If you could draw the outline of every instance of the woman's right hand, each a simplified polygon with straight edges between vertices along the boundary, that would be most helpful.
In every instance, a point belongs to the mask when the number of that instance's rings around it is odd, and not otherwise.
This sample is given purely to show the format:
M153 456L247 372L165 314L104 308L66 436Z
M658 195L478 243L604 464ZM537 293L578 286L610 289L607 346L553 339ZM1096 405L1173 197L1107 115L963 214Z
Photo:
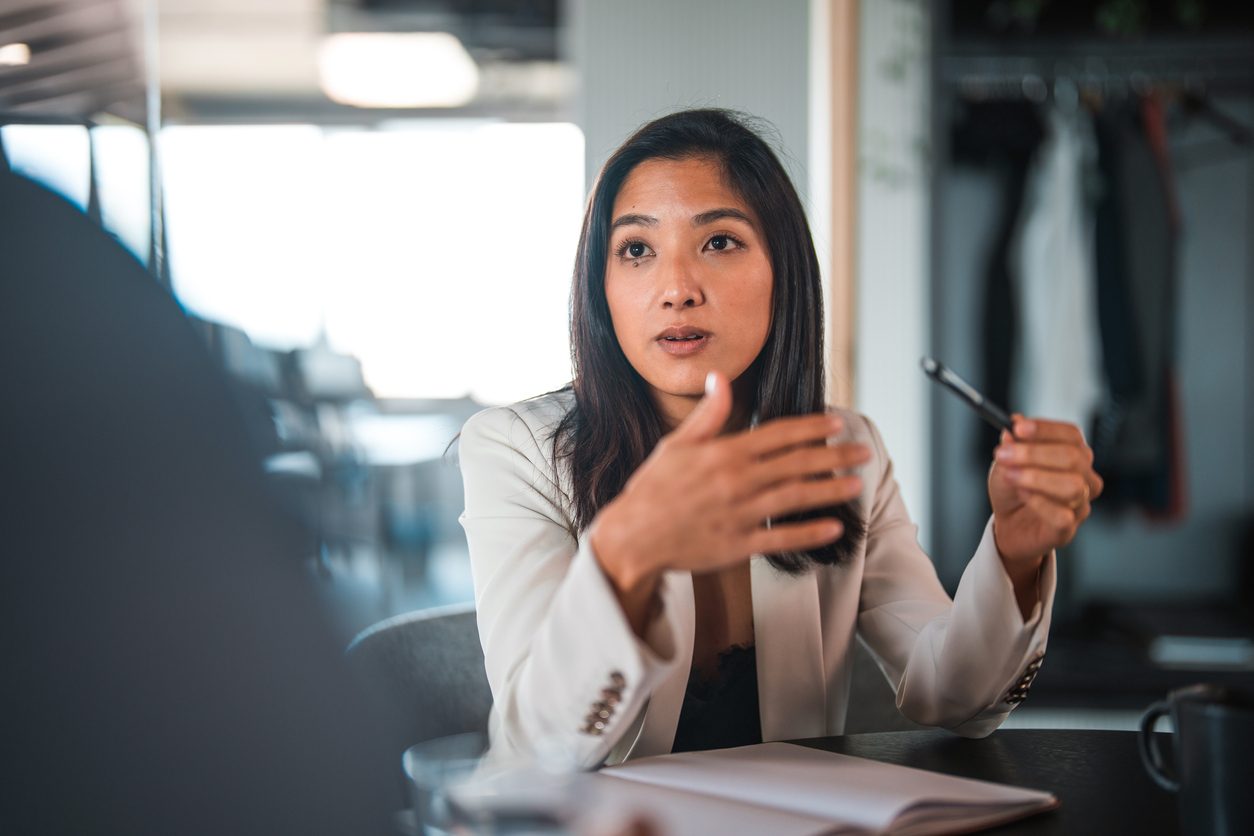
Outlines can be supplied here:
M679 426L660 440L652 453L630 477L621 493L600 511L589 530L592 549L618 593L634 629L640 632L661 573L667 570L714 571L745 560L753 554L802 551L836 541L844 531L833 517L767 526L765 521L807 510L841 504L859 496L863 487L858 475L835 475L868 462L871 452L861 444L826 445L826 439L841 432L841 418L824 413L776 419L746 431L720 436L732 409L732 387L723 374L711 372L705 396Z

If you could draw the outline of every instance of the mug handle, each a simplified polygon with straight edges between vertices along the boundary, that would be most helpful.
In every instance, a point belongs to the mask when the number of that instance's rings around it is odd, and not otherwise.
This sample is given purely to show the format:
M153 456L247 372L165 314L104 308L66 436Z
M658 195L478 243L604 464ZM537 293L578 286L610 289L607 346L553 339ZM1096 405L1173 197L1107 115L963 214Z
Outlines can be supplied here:
M1158 719L1171 711L1167 702L1159 702L1152 705L1141 718L1138 739L1140 757L1147 772L1158 785L1171 792L1178 792L1180 788L1179 782L1173 771L1168 766L1157 744L1154 729Z

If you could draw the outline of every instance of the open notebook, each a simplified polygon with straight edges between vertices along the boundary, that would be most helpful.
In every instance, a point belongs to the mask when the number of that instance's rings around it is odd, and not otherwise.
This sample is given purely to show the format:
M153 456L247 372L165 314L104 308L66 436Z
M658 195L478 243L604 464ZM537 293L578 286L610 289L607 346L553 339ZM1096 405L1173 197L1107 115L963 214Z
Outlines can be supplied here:
M940 834L979 830L1056 807L1059 801L1049 793L957 777L782 743L767 743L739 748L651 757L602 770L592 778L596 805L640 812L652 819L665 834L771 834L775 836L846 833Z

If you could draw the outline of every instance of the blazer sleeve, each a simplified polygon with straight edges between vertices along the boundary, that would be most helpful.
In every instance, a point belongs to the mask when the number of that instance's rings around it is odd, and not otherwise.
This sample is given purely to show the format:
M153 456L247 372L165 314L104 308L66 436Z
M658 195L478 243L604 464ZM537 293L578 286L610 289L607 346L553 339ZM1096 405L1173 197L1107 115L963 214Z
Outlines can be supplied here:
M675 663L674 630L664 610L647 629L647 641L639 640L629 625L612 589L588 543L574 533L566 501L546 452L552 441L540 442L526 421L512 408L493 408L475 415L460 435L459 454L465 489L465 510L461 520L467 536L487 676L493 693L492 754L555 761L567 767L593 768L601 764L642 714L652 689Z
M966 737L983 737L995 730L1027 693L1045 652L1056 579L1055 553L1048 554L1039 574L1039 599L1026 621L1022 617L1011 585L994 542L991 517L951 601L940 584L931 561L918 544L917 529L906 511L884 443L873 423L865 421L879 471L869 511L866 557L859 605L858 628L896 692L897 705L902 714L920 724L947 727Z

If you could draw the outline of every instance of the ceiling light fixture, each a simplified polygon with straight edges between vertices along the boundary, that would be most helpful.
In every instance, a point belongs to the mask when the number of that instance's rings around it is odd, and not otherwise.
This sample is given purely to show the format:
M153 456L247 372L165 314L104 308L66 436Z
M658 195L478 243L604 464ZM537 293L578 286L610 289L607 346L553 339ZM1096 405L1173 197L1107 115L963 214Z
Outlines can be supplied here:
M321 86L325 94L335 102L360 107L387 108L458 107L472 101L478 89L479 79L478 67L457 38L449 33L429 32L425 33L340 33L326 36L319 49L319 70Z
M21 66L29 64L31 59L31 51L29 46L24 43L9 43L11 44L0 45L0 66Z

